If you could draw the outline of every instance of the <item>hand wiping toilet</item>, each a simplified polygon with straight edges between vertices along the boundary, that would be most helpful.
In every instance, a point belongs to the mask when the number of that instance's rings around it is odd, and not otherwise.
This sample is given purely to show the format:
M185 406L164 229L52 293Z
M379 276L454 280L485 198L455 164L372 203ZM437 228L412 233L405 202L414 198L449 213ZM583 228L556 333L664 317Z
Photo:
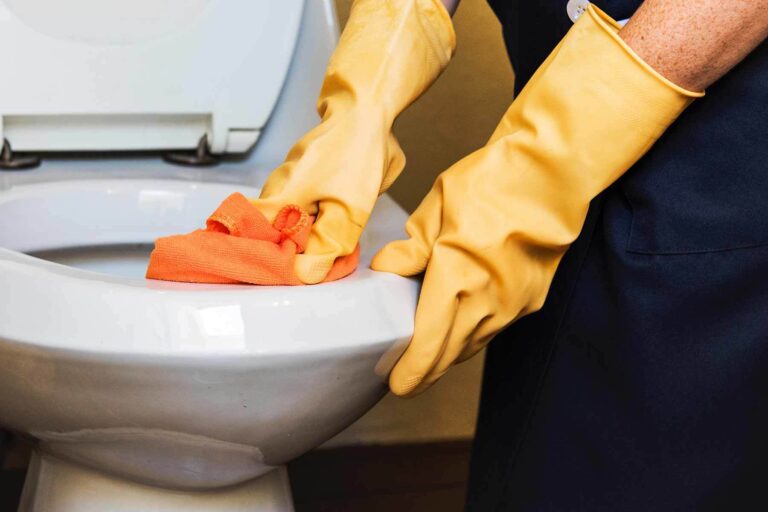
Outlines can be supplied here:
M159 238L151 255L146 277L152 279L199 283L243 283L263 285L298 285L302 283L294 272L294 263L297 255L304 251L314 219L304 209L294 205L283 206L271 224L257 207L240 193L234 193L225 200L207 220L205 229L199 229L188 234ZM347 276L356 269L359 259L359 246L349 255L337 258L324 281L332 281Z

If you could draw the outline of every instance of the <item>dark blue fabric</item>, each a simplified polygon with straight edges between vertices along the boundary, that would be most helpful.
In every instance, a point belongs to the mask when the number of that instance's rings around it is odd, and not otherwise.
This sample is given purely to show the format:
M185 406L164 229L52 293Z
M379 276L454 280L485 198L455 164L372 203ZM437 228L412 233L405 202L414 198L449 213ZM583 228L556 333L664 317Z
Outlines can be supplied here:
M469 511L747 511L768 509L764 478L768 473L768 165L768 46L765 42L741 64L707 91L624 178L594 201L582 233L561 264L544 308L505 330L489 346L467 504ZM519 89L572 25L565 14L566 0L527 1L499 0L490 3L502 22ZM594 2L616 19L629 17L641 0Z

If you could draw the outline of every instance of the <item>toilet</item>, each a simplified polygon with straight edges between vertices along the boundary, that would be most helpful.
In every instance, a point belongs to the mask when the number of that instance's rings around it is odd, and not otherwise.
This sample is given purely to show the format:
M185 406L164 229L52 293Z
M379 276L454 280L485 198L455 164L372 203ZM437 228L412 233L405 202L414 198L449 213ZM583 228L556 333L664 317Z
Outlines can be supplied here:
M361 241L361 265L349 278L313 286L273 287L171 283L143 278L154 239L199 228L220 201L236 190L252 197L294 141L317 122L314 103L337 32L332 0L133 0L129 2L30 0L1 0L0 5L0 48L9 48L6 65L19 71L0 84L0 127L7 147L0 158L0 425L35 442L19 510L43 512L293 511L285 463L326 441L361 416L386 393L386 376L410 337L418 290L417 281L368 269L371 256L387 241L402 237L406 213L385 195L380 199Z

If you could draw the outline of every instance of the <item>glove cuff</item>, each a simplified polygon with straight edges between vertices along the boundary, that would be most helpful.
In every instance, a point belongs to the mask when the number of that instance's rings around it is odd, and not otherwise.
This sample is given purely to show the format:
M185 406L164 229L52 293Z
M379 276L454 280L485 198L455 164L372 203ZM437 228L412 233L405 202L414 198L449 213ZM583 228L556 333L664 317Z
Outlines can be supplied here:
M339 112L348 109L363 109L367 112L380 112L390 123L431 85L447 65L453 55L456 39L449 13L440 0L354 0L349 18L330 62L318 103L318 110L322 117L330 102L336 103L332 110Z
M619 46L640 66L648 73L667 87L684 96L692 98L699 98L705 95L704 91L697 92L688 90L676 84L665 77L658 72L641 58L618 34L622 27L613 19L603 11L591 4L587 8L587 13L594 21L599 26L604 29L607 34L614 39Z

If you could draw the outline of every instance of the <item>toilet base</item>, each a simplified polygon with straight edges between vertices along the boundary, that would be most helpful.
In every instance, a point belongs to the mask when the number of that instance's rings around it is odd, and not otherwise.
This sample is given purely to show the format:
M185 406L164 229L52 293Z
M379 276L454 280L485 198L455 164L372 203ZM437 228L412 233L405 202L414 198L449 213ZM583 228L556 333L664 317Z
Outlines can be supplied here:
M286 467L280 467L254 480L228 488L204 491L182 491L157 488L120 479L35 451L29 469L20 505L19 512L205 512L294 512Z

